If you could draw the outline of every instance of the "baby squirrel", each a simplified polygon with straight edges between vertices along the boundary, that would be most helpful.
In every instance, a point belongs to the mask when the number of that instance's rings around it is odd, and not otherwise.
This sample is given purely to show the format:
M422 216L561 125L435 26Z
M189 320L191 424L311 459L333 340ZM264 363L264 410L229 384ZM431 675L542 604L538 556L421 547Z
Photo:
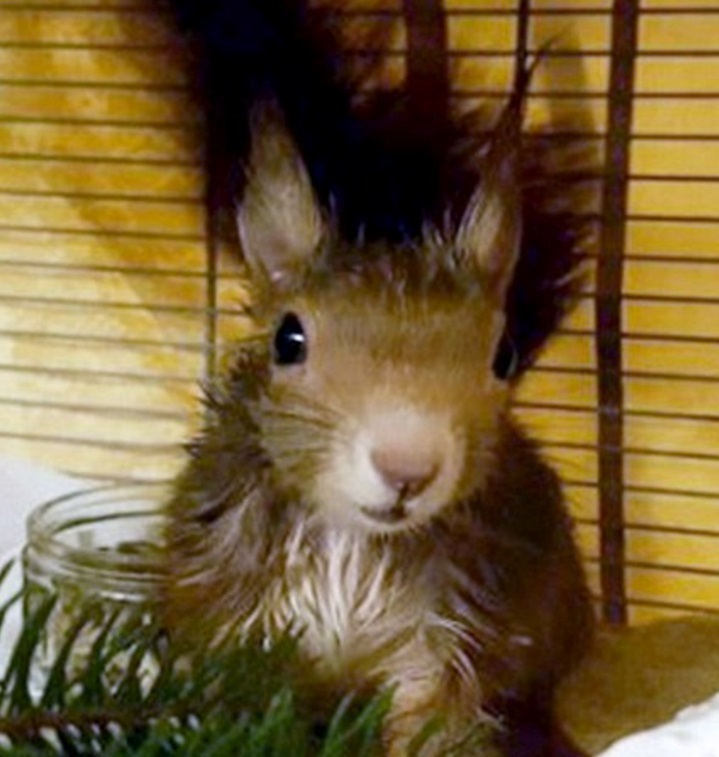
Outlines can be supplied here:
M519 327L517 313L534 296L525 258L555 244L557 256L577 257L578 235L550 218L528 202L520 134L524 78L482 149L478 183L454 207L412 226L403 215L389 234L373 214L372 186L364 187L367 215L339 179L333 195L331 173L320 171L289 103L274 91L253 92L236 225L250 280L257 333L237 346L230 375L209 397L209 417L169 502L168 580L163 594L170 633L203 639L231 631L240 639L256 630L272 639L289 627L298 630L300 650L317 680L340 686L394 687L386 730L388 754L405 754L411 738L431 717L440 716L446 728L426 753L439 753L478 721L495 723L500 753L528 757L578 754L561 737L550 716L554 687L586 650L593 624L590 599L557 477L511 414L511 398L528 354L497 362ZM285 2L274 0L263 7L283 10L299 28L306 21ZM379 196L408 188L389 172ZM264 4L241 1L232 10L259 13ZM564 274L549 295L556 312ZM210 10L197 27L214 29ZM218 38L205 35L207 55ZM347 218L360 218L353 230Z

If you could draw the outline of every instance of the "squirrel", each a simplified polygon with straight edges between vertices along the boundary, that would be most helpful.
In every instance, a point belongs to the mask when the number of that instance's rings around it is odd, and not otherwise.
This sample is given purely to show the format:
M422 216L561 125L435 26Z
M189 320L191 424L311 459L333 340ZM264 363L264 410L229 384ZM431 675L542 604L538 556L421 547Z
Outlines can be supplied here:
M170 632L189 639L230 632L240 638L257 631L271 639L291 627L299 631L299 649L316 679L329 685L394 689L384 737L388 755L406 754L414 735L434 716L445 725L421 754L441 753L477 723L490 723L495 750L512 757L579 755L551 717L555 686L586 652L595 620L558 477L514 417L511 402L516 386L577 295L588 230L571 212L573 195L552 181L543 146L528 148L522 135L523 110L532 67L518 59L514 88L499 117L453 112L447 87L434 87L432 103L408 85L395 91L366 91L382 56L345 68L337 7L284 0L172 0L181 26L189 38L191 67L204 99L210 192L223 210L232 213L250 282L255 333L234 347L229 375L207 396L208 415L170 497L164 610ZM521 2L519 19L526 32L527 2Z

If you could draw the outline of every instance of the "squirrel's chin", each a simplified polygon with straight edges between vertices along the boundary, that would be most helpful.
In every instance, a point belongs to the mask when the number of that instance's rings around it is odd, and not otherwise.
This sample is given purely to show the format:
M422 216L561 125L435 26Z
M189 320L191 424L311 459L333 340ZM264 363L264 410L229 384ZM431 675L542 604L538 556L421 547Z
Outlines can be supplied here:
M332 507L323 508L321 504L314 509L318 516L331 528L359 534L390 536L416 530L426 524L442 507L427 508L426 503L420 508L399 504L384 507L359 505L355 503L347 503L339 506L334 502Z

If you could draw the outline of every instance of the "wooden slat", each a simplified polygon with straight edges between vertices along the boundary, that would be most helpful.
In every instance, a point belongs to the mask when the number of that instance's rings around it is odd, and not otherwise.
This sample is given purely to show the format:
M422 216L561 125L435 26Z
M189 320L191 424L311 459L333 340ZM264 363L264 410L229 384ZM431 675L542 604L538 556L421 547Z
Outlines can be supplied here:
M649 256L678 257L687 261L692 259L703 258L719 259L719 222L671 221L653 218L649 220L629 220L627 237L628 253L633 256L642 255ZM658 214L662 213L661 205L653 209ZM682 186L679 191L685 191Z
M650 94L654 95L681 92L688 95L700 95L719 94L719 57L711 58L694 58L683 56L656 58L639 58L637 65L637 73L636 90L639 95Z
M692 99L678 95L659 99L638 99L635 104L635 113L634 134L638 136L655 135L686 138L694 136L710 136L719 137L719 99Z
M87 47L90 43L93 47L104 46L160 47L169 45L174 41L165 20L159 13L136 10L133 14L119 14L106 2L103 7L75 9L68 3L66 7L35 9L31 7L17 7L11 13L7 10L0 15L0 46L25 45L46 45Z
M109 159L137 163L149 161L176 164L198 163L199 159L199 148L185 143L186 133L183 127L168 129L139 126L85 125L54 123L28 123L12 124L0 122L0 156L9 156L42 158Z
M703 377L713 377L719 379L719 344L712 342L698 342L678 341L662 338L647 340L629 338L625 340L624 366L626 370L633 373L640 372L689 377L700 373ZM677 408L677 412L681 413L681 408Z
M578 375L534 372L534 374L527 376L518 393L518 400L521 402L544 403L548 405L569 406L583 408L596 408L596 377L589 375Z
M677 181L674 190L674 194L687 194L692 197L697 189L693 186L684 187L684 180L699 177L716 180L716 166L719 159L719 131L716 140L683 138L663 139L644 139L638 138L633 141L631 171L633 175L654 176L667 179L668 182L675 178L682 178L681 182ZM673 214L671 204L666 204L666 212ZM632 212L642 212L638 209L632 208Z
M133 201L142 198L168 199L199 202L205 189L200 167L195 169L185 166L118 163L98 161L94 162L75 162L61 159L44 162L39 172L37 159L28 158L0 159L0 194L9 194L13 192L66 195L123 197Z
M646 570L629 568L627 572L629 602L658 602L682 606L682 613L686 614L691 607L699 611L705 608L715 610L719 605L719 576L696 575L670 570Z
M631 415L625 419L626 437L625 441L627 449L654 452L665 452L700 456L713 453L719 455L719 418L712 420L708 419L699 421L695 418L682 417L682 413L688 412L687 408L678 407L674 409L675 415L650 417ZM719 491L719 476L716 483Z
M633 300L624 304L625 318L625 328L628 334L674 337L702 338L714 340L719 339L719 304L700 302L662 302L658 300L650 301Z
M670 492L706 494L719 490L719 457L706 459L688 456L673 456L657 453L626 453L625 457L627 486L662 490ZM719 554L716 548L719 543L714 538L714 549Z
M647 215L651 216L656 215L658 210L662 213L674 218L712 218L719 203L719 182L694 181L689 179L681 181L671 180L635 181L631 182L631 188L629 213L639 216ZM707 150L709 154L707 159L711 159L711 150Z
M719 15L711 16L699 13L687 13L683 14L667 14L645 15L641 18L639 30L640 39L639 44L643 53L654 51L682 51L690 55L699 48L719 52ZM651 6L645 4L645 9Z
M41 83L30 85L19 83L8 82L0 84L0 119L16 119L85 122L97 122L167 126L173 127L179 123L189 123L197 120L199 116L194 107L189 104L184 92L163 92L161 97L152 89L115 88L99 85L92 86L90 96L88 88L56 83L52 85Z
M629 410L660 413L681 413L690 414L696 417L719 417L719 383L694 379L658 377L654 378L633 378L626 380L626 406Z
M668 492L646 491L630 491L627 495L627 522L632 523L679 531L688 529L701 530L719 534L719 496L700 496Z
M719 299L719 258L715 261L705 263L695 262L689 265L679 260L668 261L638 260L628 261L625 266L625 283L624 294L638 298L652 296L667 298L683 298L689 300L703 299L708 300ZM717 184L717 198L719 201L719 184ZM692 192L691 186L687 191Z

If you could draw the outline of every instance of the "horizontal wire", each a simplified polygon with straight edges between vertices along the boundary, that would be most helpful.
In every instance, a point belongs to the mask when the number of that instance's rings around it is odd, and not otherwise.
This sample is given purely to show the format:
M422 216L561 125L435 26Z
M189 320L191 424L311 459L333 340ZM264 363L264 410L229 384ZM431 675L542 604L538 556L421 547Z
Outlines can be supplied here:
M164 158L117 156L102 154L93 155L61 154L48 154L35 151L28 153L20 151L16 152L0 152L0 161L30 161L42 163L66 163L91 164L99 169L105 164L138 167L148 166L155 167L189 168L194 169L201 168L202 164L200 158L194 159Z
M625 598L617 598L616 601L621 603L630 609L639 607L650 608L673 611L695 615L699 614L712 616L719 615L719 608L712 604L687 603L668 600L660 600L644 597L632 596L631 594ZM598 558L587 557L584 561L587 564L594 566L599 564ZM592 593L592 599L598 603L602 600L601 596L596 594Z
M94 191L46 190L4 188L0 185L0 197L32 199L55 199L88 201L93 203L114 202L120 202L130 206L142 204L161 206L169 206L184 207L189 209L202 208L202 194L198 193L190 195L148 194L129 190L123 193Z
M21 115L0 115L0 124L16 125L67 126L110 128L118 129L186 133L191 133L193 129L200 128L199 118L196 124L193 118L194 109L190 108L187 116L191 121L188 127L186 122L181 125L172 120L139 120L129 115L125 118L115 118L111 119L91 116L79 117L56 117ZM686 134L644 132L638 131L631 137L632 141L643 140L655 140L685 142L698 141L717 141L719 134L708 133ZM603 136L601 132L595 129L591 131L542 133L538 135L544 140L550 139L573 138L599 139ZM544 100L565 99L572 94L561 93L554 94L540 93L536 94L529 93L528 98L538 97ZM22 89L25 85L14 82L6 82L2 87ZM127 162L151 163L153 159L131 158ZM62 160L62 157L35 155L35 159ZM63 85L48 83L45 87L50 90L61 90ZM491 97L504 97L508 92L492 91ZM471 96L465 94L455 95L455 99L466 100ZM197 165L194 161L178 161L180 165ZM18 155L14 153L6 155L4 159L18 159ZM116 162L123 159L108 155L106 160ZM602 92L591 97L606 97ZM584 97L586 93L578 93L578 98ZM533 135L531 129L527 134L530 139ZM680 99L686 99L687 95L685 92ZM29 159L34 156L27 155L22 157ZM167 160L154 162L168 163ZM81 160L83 156L78 156L77 160ZM68 156L69 161L74 156Z
M559 7L530 8L526 12L532 17L550 17L554 16L569 17L604 17L609 21L612 11L604 5L598 5L594 7L575 8ZM665 15L719 15L719 8L698 5L692 6L677 5L658 8L643 8L639 10L640 16ZM499 6L480 8L457 8L447 9L446 14L449 18L455 17L464 18L491 16L501 16L516 18L518 14L517 10ZM347 9L332 9L332 15L339 17L364 17L385 16L398 17L401 12L393 9L374 9L351 8Z
M689 499L705 499L719 502L719 490L695 490L680 488L657 487L644 485L624 484L623 488L625 492L633 494L671 495Z
M34 3L29 5L25 3L0 2L0 8L5 12L16 11L22 13L41 11L54 11L73 14L86 11L97 12L102 12L106 14L127 13L158 16L162 14L167 16L167 12L158 9L148 10L146 3L129 0L125 2L114 2L110 4L105 0L97 0L97 2L75 2L67 0L67 2L57 3L48 2L44 3Z
M0 304L17 307L29 306L55 308L62 308L72 310L113 310L173 314L180 316L212 315L233 316L247 316L241 308L229 308L225 307L209 308L201 306L184 305L174 305L158 303L139 303L104 300L84 300L59 297L44 297L3 294L0 297Z
M611 59L611 48L605 48L576 50L558 48L552 49L537 47L528 50L529 55L542 55L542 60L561 59ZM695 59L702 60L715 58L719 59L719 49L703 49L689 51L682 49L665 49L639 50L636 54L637 60L648 59L670 59L689 60ZM455 58L463 60L506 59L512 58L517 52L513 49L494 51L480 51L462 48L449 50L447 54L448 58ZM399 48L384 55L389 58L405 55L406 51ZM368 56L374 51L367 51Z
M716 254L696 255L688 254L685 256L681 256L675 253L662 253L658 252L648 253L643 252L639 253L634 253L630 252L624 255L624 259L629 262L636 263L649 262L647 263L667 264L671 265L678 264L686 267L692 265L715 265L719 266L719 250Z
M631 142L644 141L667 141L684 142L688 141L693 142L714 142L719 141L719 130L715 133L688 132L680 134L672 133L648 132L636 130L631 138Z
M719 503L719 490L694 490L682 488L672 488L630 484L624 484L622 487L625 493L636 495L648 495L672 498L704 500ZM598 490L598 482L594 480L586 480L573 478L565 475L562 480L563 486L573 489Z
M133 113L128 110L124 118L116 117L110 118L103 116L95 116L91 113L81 116L56 116L20 114L12 113L0 114L0 124L4 125L81 126L91 127L96 126L127 129L149 130L161 132L182 133L191 133L196 128L201 128L200 118L195 124L194 110L191 106L184 109L183 117L187 120L180 126L171 117L176 118L176 114L168 113L165 120L156 119L150 120L140 119ZM62 89L48 84L47 90L58 92ZM12 85L7 84L2 86L0 90L12 89ZM0 108L4 102L0 97ZM22 85L15 88L22 89Z
M620 452L626 455L633 455L649 457L675 458L692 460L719 461L719 453L691 452L675 450L656 449L645 447L637 447L630 445L615 446L607 444L591 444L579 442L559 441L553 441L549 438L542 438L542 449L551 450L559 449L592 452L598 453L604 451Z
M34 227L0 223L0 233L4 231L8 232L46 235L51 234L85 237L131 239L140 239L197 242L203 242L205 238L201 232L196 234L162 231L144 231L100 228L74 228L54 227L46 225Z
M610 59L612 50L608 47L577 50L573 49L551 48L540 47L529 48L527 52L531 56L542 55L542 60L561 59L594 59L601 58ZM646 58L699 59L715 58L719 59L719 49L705 49L691 50L666 48L660 49L639 50L635 56L639 60ZM512 60L516 55L515 48L480 50L469 48L452 48L445 53L449 59L472 60ZM364 47L360 48L347 48L343 53L343 57L379 57L385 61L403 60L408 53L408 49L401 46L388 50ZM67 45L66 43L38 42L36 43L16 43L9 45L11 49L15 47L32 47L54 49L79 49L80 45ZM127 48L123 45L107 45L90 46L90 50L96 49L107 50L117 49L121 51ZM159 50L172 51L179 48L173 47L147 47L149 51L154 52Z
M625 568L653 573L672 573L681 575L698 577L711 580L714 579L719 579L719 568L715 569L709 568L701 568L688 565L652 562L644 560L637 560L628 558L621 563ZM599 565L600 561L597 557L589 557L587 560L590 564Z
M182 53L183 49L182 44L170 42L163 43L122 41L99 42L90 40L80 42L62 41L47 39L28 39L22 40L15 38L0 39L0 47L6 50L64 52L114 52L121 53L125 52L132 53L137 52L151 54Z
M700 568L694 566L660 562L654 563L644 560L636 560L629 558L624 562L625 569L657 574L661 573L668 574L676 574L684 576L690 576L710 581L715 580L719 580L719 567L715 569L709 568Z
M182 447L181 443L172 444L166 443L130 442L113 439L107 440L96 438L87 438L56 435L29 433L16 433L0 429L0 438L28 441L39 443L64 444L78 446L101 448L124 451L138 451L144 454L151 453L157 455L175 455Z
M678 184L687 183L706 183L711 184L719 182L719 176L701 175L703 174L691 175L663 174L630 174L627 179L631 182L636 182L653 183L662 182ZM684 141L692 141L690 140L681 140Z
M525 100L540 99L544 101L573 99L571 100L606 100L608 96L608 90L572 90L536 89L527 93ZM640 90L633 94L634 100L659 100L664 101L671 99L679 101L692 100L719 100L719 89L715 91L707 91L693 92L674 90L645 92ZM507 89L498 86L493 89L479 87L471 88L464 87L460 88L452 87L450 95L460 98L472 98L483 97L489 100L505 100L508 93Z
M699 613L714 616L719 615L719 609L716 605L695 604L689 603L657 600L632 596L630 593L625 602L626 606L631 609L633 607L641 607L677 611L685 613ZM621 601L618 598L614 601Z
M111 193L103 190L81 191L46 190L5 187L0 187L0 194L24 197L57 197L75 199L133 201L195 205L203 199L200 191L184 195L161 194L157 193L153 195L133 192ZM28 156L14 154L0 156L0 161L61 163L66 164L91 162L89 156L55 156L51 158L36 155ZM552 175L553 184L558 185L570 185L575 183L591 181L600 181L605 178L605 174L595 171L558 171ZM528 133L526 137L531 142L534 137L544 142L547 138L568 139L594 139L600 136L595 134L563 134L557 133L549 135ZM645 180L703 181L713 178L701 175L696 177L672 175L663 176L647 175L638 178ZM194 164L175 164L164 162L133 161L134 165L142 166L147 165L166 168L200 168ZM107 160L103 157L97 161L111 165L128 162L120 159Z
M206 280L208 273L204 270L187 270L172 268L162 269L140 266L75 263L71 261L48 261L19 258L0 258L0 268L27 268L35 273L39 270L67 273L105 273L120 274L128 277L181 279L200 280ZM227 280L236 278L234 274L228 273L219 273L219 277Z
M195 385L198 380L198 376L184 375L141 373L126 371L115 371L85 368L81 369L39 365L35 366L16 364L0 363L0 372L27 374L44 375L54 378L69 378L90 381L116 381L146 383L154 383L160 386L164 384L172 384Z
M604 373L609 376L620 376L630 379L641 379L658 380L676 383L687 381L695 381L705 383L719 383L719 374L680 373L642 370L615 369L607 369ZM535 374L569 375L587 377L596 376L597 370L591 366L585 367L545 365L537 365L532 369ZM0 296L0 303L3 297Z
M622 331L622 338L628 341L652 341L665 343L714 344L718 343L717 337L711 336L698 336L686 334L671 334L669 335L650 332L645 333L632 331ZM577 335L587 336L591 336L594 332L577 332Z
M661 420L685 420L706 423L719 423L719 415L709 415L695 412L629 409L625 408L621 415L631 418L643 418ZM514 407L520 410L525 409L552 412L559 410L563 412L574 413L586 415L595 414L600 410L596 403L580 406L558 402L523 400L513 402Z
M86 347L120 348L138 352L171 350L193 353L199 356L206 353L208 346L202 342L180 342L172 340L156 339L142 339L127 337L118 337L110 335L93 335L70 332L37 332L15 329L0 329L0 339L24 340L37 342L66 343L77 344L78 348L82 349Z
M633 494L650 494L654 497L665 498L670 500L674 499L705 500L712 503L713 506L714 501L719 501L719 491L699 492L682 489L657 489L656 487L640 486L627 484L623 486L624 491ZM584 481L565 476L562 482L567 489L571 491L575 489L590 491L595 491L598 487L597 481Z
M184 83L155 83L142 80L122 81L117 81L110 79L54 79L17 77L13 78L0 77L0 86L10 85L27 87L31 89L36 88L63 87L85 91L92 91L98 89L106 89L112 91L127 91L147 93L189 93L189 86Z
M101 405L43 400L30 400L0 396L0 405L26 409L49 410L71 413L75 415L84 415L123 418L137 418L148 422L158 421L163 422L168 421L187 422L192 414L175 411L165 411L154 408L106 405Z
M639 294L629 293L623 293L621 296L622 300L629 302L655 302L685 304L689 303L696 304L707 304L714 305L719 304L719 294L715 297L709 297L701 295L684 296L676 295L668 295L652 293L643 293ZM717 217L714 222L719 223L719 217Z
M701 529L693 528L682 526L665 526L658 524L645 523L629 520L625 524L626 531L635 531L662 534L665 535L677 535L689 537L719 539L719 530Z
M171 93L189 93L188 85L180 83L154 83L143 81L115 81L110 79L96 80L79 79L75 80L60 79L52 80L45 79L9 78L0 78L0 87L7 86L34 88L69 88L73 89L123 91L150 93L162 92ZM527 93L527 99L555 99L560 100L569 98L580 100L606 99L608 94L607 90L569 90L535 89ZM710 91L690 92L679 90L653 91L649 92L639 90L635 95L635 99L657 99L698 100L719 98L719 91ZM483 96L489 99L505 99L509 91L506 87L499 86L491 89L479 87L452 87L450 95L463 98Z

